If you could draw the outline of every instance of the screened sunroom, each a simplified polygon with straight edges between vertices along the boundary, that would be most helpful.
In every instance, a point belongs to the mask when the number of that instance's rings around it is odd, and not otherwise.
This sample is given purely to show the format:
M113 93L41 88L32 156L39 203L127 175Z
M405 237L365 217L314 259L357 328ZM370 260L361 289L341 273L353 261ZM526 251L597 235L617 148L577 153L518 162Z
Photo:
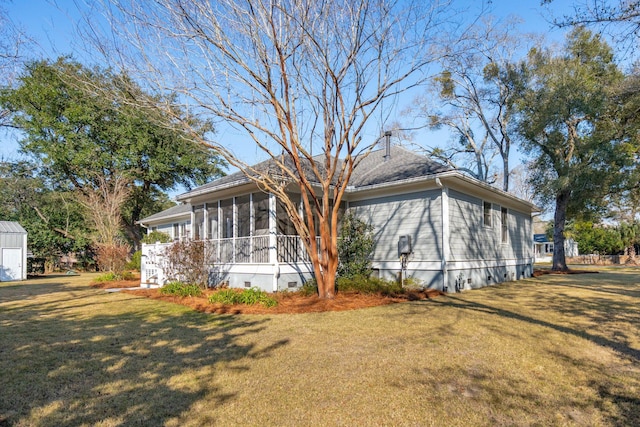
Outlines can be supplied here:
M282 203L275 195L257 191L191 205L190 220L190 234L182 239L204 241L205 258L211 269L210 284L225 282L234 287L259 287L269 291L298 287L312 275L312 267L304 245ZM143 244L142 283L150 285L163 285L168 279L164 273L164 252L172 243ZM303 213L300 195L290 195Z

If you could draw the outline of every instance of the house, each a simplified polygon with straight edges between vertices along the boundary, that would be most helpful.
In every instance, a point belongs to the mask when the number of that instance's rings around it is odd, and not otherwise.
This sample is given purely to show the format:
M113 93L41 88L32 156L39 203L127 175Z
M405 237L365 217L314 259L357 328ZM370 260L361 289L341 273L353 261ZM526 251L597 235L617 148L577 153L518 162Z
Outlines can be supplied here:
M19 223L8 221L0 221L0 281L14 281L27 279L27 232Z
M546 234L534 234L533 238L534 240L534 257L535 262L552 262L553 257L554 245L553 241L548 240ZM573 238L566 238L564 244L566 257L576 257L579 255L578 244Z
M404 276L413 278L427 287L450 291L477 288L496 283L531 276L534 257L531 243L532 229L532 214L538 211L534 205L442 165L428 158L398 146L373 151L355 169L344 197L343 208L373 225L376 245L372 260L375 275L390 279L397 278L403 270L402 252L407 253ZM303 245L283 207L274 194L265 194L248 178L238 172L213 181L176 197L182 204L139 221L150 230L165 231L175 239L196 239L205 241L211 269L211 281L223 281L234 287L258 287L269 292L299 287L311 276L313 271ZM162 284L167 280L163 262L163 252L168 244L143 245L142 284ZM269 160L255 167L268 167Z

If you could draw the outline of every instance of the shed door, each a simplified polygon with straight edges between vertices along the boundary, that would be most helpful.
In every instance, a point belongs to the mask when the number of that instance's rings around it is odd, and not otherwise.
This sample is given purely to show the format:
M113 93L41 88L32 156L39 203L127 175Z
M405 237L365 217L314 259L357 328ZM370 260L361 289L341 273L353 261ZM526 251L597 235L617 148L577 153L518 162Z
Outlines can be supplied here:
M5 281L22 280L22 249L18 248L2 248L2 255L0 269L0 281Z

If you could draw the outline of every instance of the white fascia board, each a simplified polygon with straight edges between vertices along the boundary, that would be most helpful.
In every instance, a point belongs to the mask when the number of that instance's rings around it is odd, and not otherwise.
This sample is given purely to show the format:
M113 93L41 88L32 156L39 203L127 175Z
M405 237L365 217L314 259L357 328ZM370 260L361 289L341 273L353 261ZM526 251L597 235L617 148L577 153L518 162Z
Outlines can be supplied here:
M186 220L190 219L191 211L183 212L184 213L175 214L158 218L148 221L142 222L144 221L137 221L136 224L140 225L146 228L153 225L162 224L173 222L176 220Z

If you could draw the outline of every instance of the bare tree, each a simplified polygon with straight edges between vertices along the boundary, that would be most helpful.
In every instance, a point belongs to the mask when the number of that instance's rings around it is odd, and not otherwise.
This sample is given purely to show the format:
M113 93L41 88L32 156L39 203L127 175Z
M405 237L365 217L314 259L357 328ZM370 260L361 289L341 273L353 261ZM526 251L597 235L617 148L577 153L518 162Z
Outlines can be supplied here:
M102 244L115 245L121 242L121 235L120 235L122 223L121 210L123 205L127 200L130 194L130 180L120 175L116 175L108 178L102 175L95 174L94 181L96 183L95 188L87 186L78 191L80 203L87 209L90 220L94 227L96 232L96 242Z
M5 10L0 7L0 87L9 87L13 81L21 62L22 57L21 53L27 40L26 36L23 33L13 22L9 17ZM0 107L0 126L4 126L9 125L9 112L5 109Z
M498 175L502 176L501 189L509 191L509 157L512 145L511 131L509 127L511 110L510 105L515 94L510 76L514 71L510 61L521 46L522 37L515 36L515 23L496 25L490 20L485 20L467 40L468 46L462 54L444 56L441 61L442 72L432 79L431 98L437 98L437 107L426 98L416 100L419 107L418 117L426 118L430 128L436 129L444 126L452 130L456 140L447 148L427 147L429 154L482 181L493 183ZM496 159L500 161L497 173L491 173Z
M573 8L573 14L565 14L561 17L557 17L552 20L554 25L561 28L579 26L599 27L609 33L615 42L619 42L631 50L637 49L637 43L640 32L640 1L636 0L620 0L616 1L608 0L577 0ZM542 0L542 4L552 5L554 0Z
M131 190L131 180L121 175L115 175L108 177L96 173L93 181L96 186L87 186L77 191L79 201L86 209L89 219L95 230L94 244L97 250L97 259L99 267L103 270L119 273L123 270L131 247L125 243L120 233L122 228L122 207L129 197Z
M533 177L532 166L532 162L519 164L510 171L510 193L524 200L534 203L535 199L535 188L532 184L531 181Z
M95 25L88 28L96 41L117 40L117 58L105 45L100 46L116 63L131 66L130 73L143 72L138 77L162 93L172 92L193 113L220 118L219 128L228 124L243 132L249 141L200 141L221 153L229 163L241 170L264 190L275 194L283 203L305 245L311 259L321 298L334 297L336 271L338 264L337 241L339 208L353 170L372 145L361 143L368 124L384 100L392 99L424 82L427 76L425 67L444 54L437 40L441 35L464 34L457 10L449 1L426 1L359 0L355 1L279 0L221 0L214 2L189 2L177 0L139 1L114 0L101 10L107 14L111 33L107 38ZM271 168L253 168L239 157L241 150L256 146L270 158ZM303 206L302 216L291 193L292 189L300 193ZM174 124L185 127L189 124L175 118Z

